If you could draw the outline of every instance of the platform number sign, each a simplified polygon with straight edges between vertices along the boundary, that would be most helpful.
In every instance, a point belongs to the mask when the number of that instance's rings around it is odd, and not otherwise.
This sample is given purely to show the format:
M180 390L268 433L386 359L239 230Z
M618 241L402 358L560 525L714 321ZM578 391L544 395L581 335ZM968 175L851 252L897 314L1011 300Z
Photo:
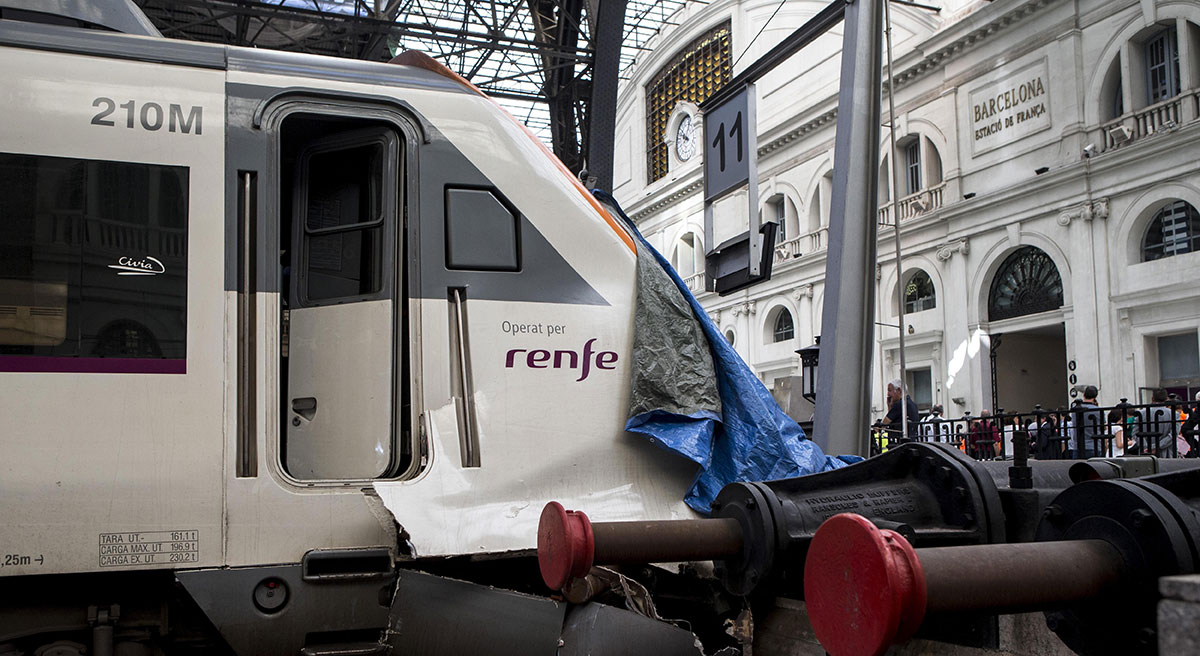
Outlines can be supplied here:
M711 200L747 183L750 177L751 164L755 154L753 95L751 88L746 88L724 103L706 112L704 116L705 138L705 199Z

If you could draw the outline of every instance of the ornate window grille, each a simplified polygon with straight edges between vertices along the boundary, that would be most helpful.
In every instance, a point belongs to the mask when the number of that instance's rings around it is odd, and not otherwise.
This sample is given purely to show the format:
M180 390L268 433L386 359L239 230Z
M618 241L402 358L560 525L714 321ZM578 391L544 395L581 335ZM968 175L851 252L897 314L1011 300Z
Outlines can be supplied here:
M1063 285L1057 268L1045 252L1033 246L1026 246L1015 251L1006 258L995 275L990 289L988 315L992 321L1005 319L1057 309L1063 305Z
M701 103L731 78L732 72L730 23L726 22L702 35L687 46L661 69L647 86L647 161L648 183L666 176L669 159L666 130L671 113L679 102Z
M773 330L773 342L777 343L793 339L794 337L794 326L793 319L789 311L785 308L781 308L775 318Z
M1184 201L1175 201L1159 210L1150 223L1143 239L1142 256L1143 261L1149 261L1186 253L1200 251L1200 216L1195 207Z
M905 313L913 313L936 308L936 296L934 287L930 277L925 271L919 270L910 277L905 289L904 301Z

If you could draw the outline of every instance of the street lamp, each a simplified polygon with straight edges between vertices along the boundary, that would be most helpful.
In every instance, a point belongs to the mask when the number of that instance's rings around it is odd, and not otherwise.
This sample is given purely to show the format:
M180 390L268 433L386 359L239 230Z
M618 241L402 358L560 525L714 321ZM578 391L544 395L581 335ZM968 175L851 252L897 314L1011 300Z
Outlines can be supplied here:
M801 393L804 398L814 403L816 398L816 387L820 345L820 336L816 336L814 344L794 351L801 356L802 370Z

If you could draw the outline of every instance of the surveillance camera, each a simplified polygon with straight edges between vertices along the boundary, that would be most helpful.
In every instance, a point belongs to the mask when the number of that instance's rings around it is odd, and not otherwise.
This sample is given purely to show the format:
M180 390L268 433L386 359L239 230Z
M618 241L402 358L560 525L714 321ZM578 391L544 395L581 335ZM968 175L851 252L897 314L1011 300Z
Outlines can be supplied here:
M1095 155L1096 151L1096 147L1094 143L1089 143L1084 147L1083 151L1083 155L1085 158L1089 158Z

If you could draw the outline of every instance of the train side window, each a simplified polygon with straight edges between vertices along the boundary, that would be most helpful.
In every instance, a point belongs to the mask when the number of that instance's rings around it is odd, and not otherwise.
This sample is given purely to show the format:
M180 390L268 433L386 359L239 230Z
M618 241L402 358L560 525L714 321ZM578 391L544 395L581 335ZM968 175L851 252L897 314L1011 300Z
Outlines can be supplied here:
M492 189L447 188L446 193L446 267L453 270L520 271L519 230L518 214Z
M186 368L188 168L176 166L5 153L0 153L0 371L44 371L106 373L184 373Z

